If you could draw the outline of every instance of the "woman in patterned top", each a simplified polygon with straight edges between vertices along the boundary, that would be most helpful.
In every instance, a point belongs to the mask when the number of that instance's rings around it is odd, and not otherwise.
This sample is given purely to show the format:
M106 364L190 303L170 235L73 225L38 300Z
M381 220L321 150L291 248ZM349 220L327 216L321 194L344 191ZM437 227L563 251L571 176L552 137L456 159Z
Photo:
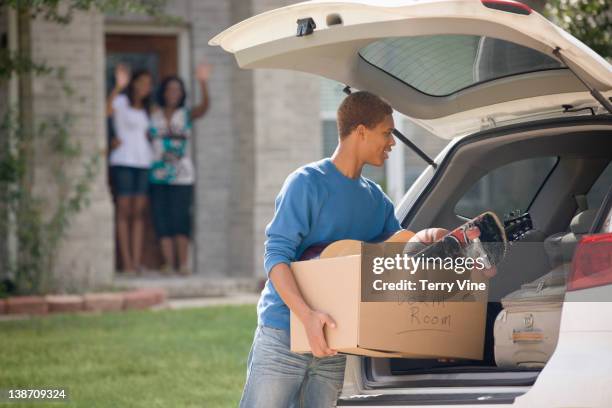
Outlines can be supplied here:
M193 186L195 179L195 174L191 156L192 132L192 121L201 117L205 114L209 106L207 83L210 73L210 65L201 63L196 70L196 76L200 87L202 101L195 107L189 110L185 105L186 93L183 81L174 75L163 80L158 93L158 108L152 113L149 133L153 149L153 160L149 177L153 218L155 229L159 239L164 260L161 272L168 273L175 267L178 258L179 273L186 275L191 273L187 263L187 258L191 225Z

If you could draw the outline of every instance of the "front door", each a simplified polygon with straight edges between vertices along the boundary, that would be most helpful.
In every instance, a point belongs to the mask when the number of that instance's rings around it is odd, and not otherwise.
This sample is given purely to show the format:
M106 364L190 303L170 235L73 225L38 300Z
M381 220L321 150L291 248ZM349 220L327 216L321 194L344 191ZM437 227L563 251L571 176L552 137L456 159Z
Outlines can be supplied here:
M163 78L170 75L176 75L178 71L178 65L177 46L178 40L176 35L157 35L107 34L105 39L106 57L106 89L108 94L114 85L113 76L115 66L120 63L129 66L132 72L143 69L148 70L153 75L154 84L158 85ZM147 208L142 258L142 265L148 269L158 269L162 262L161 254L151 219L150 212ZM117 244L116 249L116 270L122 270ZM112 122L108 119L109 141L112 134Z

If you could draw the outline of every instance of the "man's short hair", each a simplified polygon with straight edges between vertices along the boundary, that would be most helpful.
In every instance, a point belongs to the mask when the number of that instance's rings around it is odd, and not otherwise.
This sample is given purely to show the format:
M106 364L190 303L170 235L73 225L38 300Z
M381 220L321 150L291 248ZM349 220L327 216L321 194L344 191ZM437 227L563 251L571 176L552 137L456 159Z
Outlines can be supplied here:
M363 125L369 129L373 128L384 120L385 116L391 115L393 111L389 103L373 93L365 91L360 91L349 94L344 100L337 111L337 125L340 138L344 138L350 134L359 124Z

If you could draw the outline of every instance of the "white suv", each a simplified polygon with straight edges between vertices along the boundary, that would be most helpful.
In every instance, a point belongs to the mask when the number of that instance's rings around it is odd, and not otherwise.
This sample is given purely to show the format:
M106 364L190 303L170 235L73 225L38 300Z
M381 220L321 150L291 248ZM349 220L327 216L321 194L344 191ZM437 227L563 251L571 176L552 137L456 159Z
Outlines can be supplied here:
M490 209L502 214L514 209L530 212L535 228L526 240L536 243L528 255L513 247L490 286L491 300L497 300L550 270L549 258L542 243L555 235L575 229L572 220L589 211L591 216L581 232L577 249L568 255L572 266L567 281L556 349L544 367L524 366L506 368L495 365L492 324L500 309L499 303L490 302L483 361L453 361L411 360L349 356L340 406L575 407L612 407L612 181L612 66L589 48L523 4L508 0L373 0L331 1L321 0L288 6L247 19L210 40L233 54L241 67L287 69L312 73L385 97L394 108L439 137L453 139L433 161L420 151L428 166L397 206L396 214L404 227L413 230L434 226L452 229L479 212ZM404 136L395 135L414 148Z

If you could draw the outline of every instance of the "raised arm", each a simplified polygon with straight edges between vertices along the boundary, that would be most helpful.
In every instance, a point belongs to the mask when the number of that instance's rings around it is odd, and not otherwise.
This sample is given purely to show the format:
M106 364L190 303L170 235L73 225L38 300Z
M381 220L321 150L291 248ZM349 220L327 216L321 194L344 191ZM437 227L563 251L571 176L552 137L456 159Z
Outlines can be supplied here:
M113 113L113 101L118 94L128 85L130 78L130 72L128 67L122 64L118 64L115 68L115 85L113 89L107 98L106 103L106 115L110 117Z
M201 98L201 102L191 110L191 119L194 120L199 118L203 116L207 111L210 105L209 100L209 96L207 86L207 82L210 76L211 66L203 63L198 65L196 69L196 78L198 82L200 88Z

